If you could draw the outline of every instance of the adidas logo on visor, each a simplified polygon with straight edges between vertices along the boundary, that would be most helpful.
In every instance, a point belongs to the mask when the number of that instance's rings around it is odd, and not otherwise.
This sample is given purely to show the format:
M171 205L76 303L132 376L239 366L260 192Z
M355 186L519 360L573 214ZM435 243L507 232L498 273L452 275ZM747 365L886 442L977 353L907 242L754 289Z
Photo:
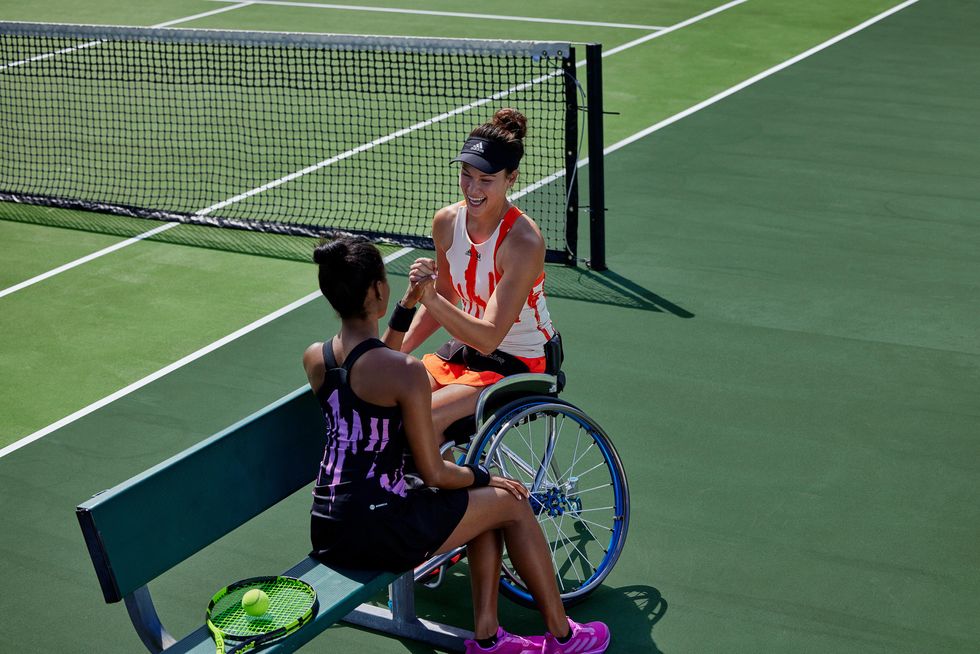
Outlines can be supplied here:
M484 153L484 145L482 141L478 141L470 146L470 151L475 152Z

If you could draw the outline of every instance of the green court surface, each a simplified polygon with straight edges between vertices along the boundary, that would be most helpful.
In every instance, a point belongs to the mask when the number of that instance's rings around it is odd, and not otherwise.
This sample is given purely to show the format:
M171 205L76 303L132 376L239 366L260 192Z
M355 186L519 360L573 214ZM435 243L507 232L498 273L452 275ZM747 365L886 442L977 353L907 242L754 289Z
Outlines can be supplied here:
M980 15L971 1L921 0L797 63L606 155L609 272L548 267L549 307L566 343L567 399L584 408L612 436L626 464L634 510L626 550L604 586L571 616L609 622L616 652L980 652L980 511L976 499L980 467L980 156L978 143ZM0 492L1 652L141 652L123 605L105 605L73 514L76 504L180 451L302 385L299 358L306 345L331 333L338 323L323 298L307 302L142 386L140 380L315 291L315 269L301 262L149 239L0 298L0 449ZM605 58L608 145L612 145L879 15L895 2L751 0ZM179 566L150 586L165 625L179 635L200 626L209 595L233 579L279 572L306 554L309 495L303 491ZM652 32L635 29L401 15L261 4L225 11L183 26L605 40L607 50ZM81 219L60 214L61 228L29 221L0 204L0 291L157 225L120 221L112 235L67 228ZM671 26L721 5L707 2L525 3L506 1L488 5L429 0L425 9ZM151 25L232 5L200 1L70 5L50 0L23 5L0 0L0 19ZM464 564L440 589L416 594L420 616L467 627L471 621ZM425 652L425 647L338 625L302 651ZM541 632L538 616L501 600L501 621L514 632ZM54 430L46 427L133 384L139 387ZM411 252L392 262L394 288L400 289ZM374 6L420 8L416 2L375 0Z

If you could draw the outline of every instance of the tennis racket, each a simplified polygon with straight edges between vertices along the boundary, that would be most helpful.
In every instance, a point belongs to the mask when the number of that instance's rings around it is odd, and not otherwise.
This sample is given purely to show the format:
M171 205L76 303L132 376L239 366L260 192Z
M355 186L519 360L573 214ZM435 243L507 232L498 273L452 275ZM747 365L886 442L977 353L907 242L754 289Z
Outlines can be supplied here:
M206 622L216 644L216 653L220 654L250 651L284 638L312 620L317 608L316 591L307 583L291 577L256 577L236 582L218 591L211 600L207 609ZM242 607L242 597L251 589L263 590L270 599L268 611L259 616L249 616ZM226 645L232 649L225 650Z

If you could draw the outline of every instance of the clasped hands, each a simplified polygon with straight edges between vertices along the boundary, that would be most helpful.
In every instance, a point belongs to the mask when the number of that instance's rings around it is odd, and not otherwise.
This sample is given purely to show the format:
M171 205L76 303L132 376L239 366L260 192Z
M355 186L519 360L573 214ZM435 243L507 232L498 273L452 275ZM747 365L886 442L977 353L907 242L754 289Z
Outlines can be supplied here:
M404 307L411 308L420 301L424 304L425 300L435 294L435 281L438 277L436 261L430 258L419 258L414 261L410 268L409 275L409 285L401 302Z

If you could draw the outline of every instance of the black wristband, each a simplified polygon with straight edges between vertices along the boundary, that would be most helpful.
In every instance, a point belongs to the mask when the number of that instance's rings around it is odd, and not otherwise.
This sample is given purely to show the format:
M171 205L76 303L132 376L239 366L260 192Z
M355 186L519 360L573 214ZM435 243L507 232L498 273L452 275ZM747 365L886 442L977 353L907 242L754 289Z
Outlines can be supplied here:
M471 485L471 487L484 487L489 484L491 476L487 468L479 464L465 464L465 467L469 468L473 473L474 477L474 481Z
M397 302L389 320L388 327L394 331L403 332L407 332L411 325L415 314L417 310L417 306L409 309Z

